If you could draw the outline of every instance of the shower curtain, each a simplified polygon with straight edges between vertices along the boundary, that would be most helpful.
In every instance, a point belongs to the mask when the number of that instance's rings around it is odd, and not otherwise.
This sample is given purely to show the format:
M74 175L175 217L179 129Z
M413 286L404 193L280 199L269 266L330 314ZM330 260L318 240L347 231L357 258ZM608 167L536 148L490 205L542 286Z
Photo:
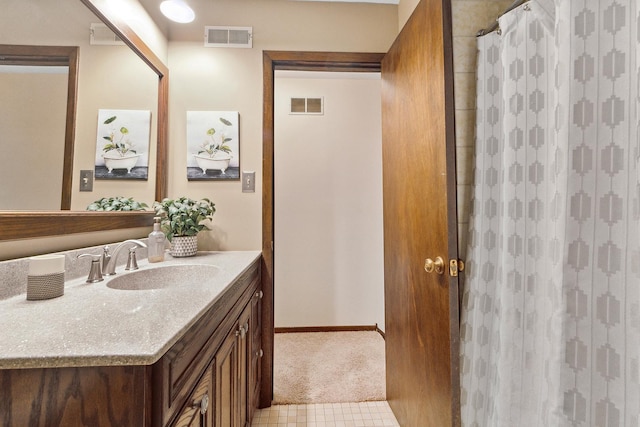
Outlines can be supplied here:
M532 0L499 18L501 34L494 33L478 38L476 155L468 259L467 285L464 292L461 331L461 385L462 420L464 426L637 426L640 422L640 200L638 121L638 0L601 1L591 0Z

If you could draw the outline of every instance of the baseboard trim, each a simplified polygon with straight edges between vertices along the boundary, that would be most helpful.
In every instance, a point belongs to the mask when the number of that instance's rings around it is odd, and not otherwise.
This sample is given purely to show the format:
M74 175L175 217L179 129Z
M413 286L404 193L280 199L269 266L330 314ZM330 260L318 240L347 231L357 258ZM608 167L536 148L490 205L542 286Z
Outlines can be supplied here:
M322 332L333 332L356 331L374 331L379 333L384 339L386 334L376 325L363 325L341 326L318 326L296 327L276 327L274 330L275 333L299 333Z

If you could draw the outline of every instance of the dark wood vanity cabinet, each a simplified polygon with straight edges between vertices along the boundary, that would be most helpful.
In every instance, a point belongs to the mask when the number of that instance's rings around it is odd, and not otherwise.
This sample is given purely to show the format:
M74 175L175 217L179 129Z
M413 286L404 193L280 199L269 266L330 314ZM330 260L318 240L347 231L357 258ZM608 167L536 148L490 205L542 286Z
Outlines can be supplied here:
M260 264L257 260L242 275L238 277L218 299L155 364L148 366L113 366L29 369L0 369L0 426L116 426L120 427L167 426L248 427L257 406L260 377L261 336L260 309L261 305Z
M155 416L162 419L162 424L153 425L228 427L248 427L257 404L255 393L259 388L260 377L258 373L250 374L251 352L260 353L261 342L253 341L255 336L261 337L260 333L252 334L254 328L260 329L259 309L261 297L259 264L255 263L223 296L219 304L215 305L153 367ZM195 407L199 415L194 418L190 416ZM206 405L201 402L204 397L207 401Z

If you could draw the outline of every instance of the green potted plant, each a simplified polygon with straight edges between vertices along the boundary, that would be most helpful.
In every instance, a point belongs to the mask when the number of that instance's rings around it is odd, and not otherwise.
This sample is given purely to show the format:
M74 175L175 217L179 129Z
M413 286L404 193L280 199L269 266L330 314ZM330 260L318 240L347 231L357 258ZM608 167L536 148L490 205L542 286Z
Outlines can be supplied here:
M186 197L181 197L176 199L165 198L160 202L154 202L153 207L156 213L161 219L161 227L167 238L171 243L170 254L175 257L191 256L196 254L197 250L197 236L198 232L204 229L210 229L209 224L215 212L215 205L207 197L197 201Z
M128 198L118 196L114 197L104 197L94 202L87 206L86 210L91 211L144 211L149 206L145 203L136 201L132 198Z

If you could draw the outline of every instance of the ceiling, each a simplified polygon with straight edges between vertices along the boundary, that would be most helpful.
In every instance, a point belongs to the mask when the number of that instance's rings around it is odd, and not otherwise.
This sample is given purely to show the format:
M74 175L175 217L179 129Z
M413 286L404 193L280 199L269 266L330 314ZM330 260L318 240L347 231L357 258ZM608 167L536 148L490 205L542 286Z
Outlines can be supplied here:
M160 11L159 6L162 0L138 0L168 39L172 41L198 41L203 39L204 29L204 25L222 25L220 13L218 13L219 8L229 7L229 1L221 0L184 0L194 11L196 15L195 22L188 24L183 24L175 23L167 19ZM306 2L353 3L387 4L397 5L400 0L260 0L260 3L268 1ZM235 0L232 5L237 8L242 6L251 7L252 0ZM252 25L246 23L242 25Z
M363 3L386 4L399 4L399 0L291 0L294 1L305 1L326 2L342 2Z

